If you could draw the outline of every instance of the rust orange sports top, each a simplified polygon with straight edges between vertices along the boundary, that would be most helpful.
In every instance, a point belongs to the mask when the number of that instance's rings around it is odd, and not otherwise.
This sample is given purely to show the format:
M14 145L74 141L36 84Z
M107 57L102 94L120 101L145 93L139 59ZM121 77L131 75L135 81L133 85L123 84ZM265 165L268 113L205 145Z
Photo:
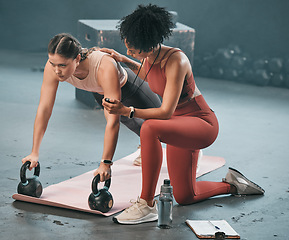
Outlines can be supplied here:
M167 79L165 74L166 66L167 62L169 58L173 53L181 51L180 49L171 48L166 52L158 63L153 65L146 61L144 66L146 71L150 71L147 76L147 81L152 91L163 97L163 95L166 84ZM195 83L193 75L193 73L191 73L191 75L186 79L184 81L183 87L179 101L179 103L181 103L191 98L192 97L195 90ZM165 59L166 55L167 57L165 64L161 67L162 60Z

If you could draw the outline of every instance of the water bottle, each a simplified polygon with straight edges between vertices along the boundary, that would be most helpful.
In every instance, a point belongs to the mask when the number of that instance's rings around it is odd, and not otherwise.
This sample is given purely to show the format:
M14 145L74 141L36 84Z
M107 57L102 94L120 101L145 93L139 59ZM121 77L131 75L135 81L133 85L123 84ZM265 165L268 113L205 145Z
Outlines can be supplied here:
M163 229L167 229L172 227L172 217L173 197L173 188L170 184L170 180L165 178L164 183L161 187L161 188L158 205L158 227Z

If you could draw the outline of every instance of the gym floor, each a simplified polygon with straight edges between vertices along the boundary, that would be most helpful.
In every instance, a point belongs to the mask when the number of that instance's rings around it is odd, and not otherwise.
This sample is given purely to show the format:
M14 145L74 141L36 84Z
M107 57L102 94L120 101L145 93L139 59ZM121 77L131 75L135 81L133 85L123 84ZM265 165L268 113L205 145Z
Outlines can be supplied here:
M226 165L200 178L200 180L220 181L226 174L229 166L234 167L266 190L265 196L247 196L237 197L228 195L214 198L188 206L173 205L173 228L166 230L158 229L155 222L131 226L118 225L112 222L112 218L57 208L15 201L10 197L15 193L19 180L19 171L22 158L30 153L32 142L33 125L39 98L42 77L46 54L27 54L19 52L1 51L0 66L0 107L1 111L0 124L1 131L0 148L1 173L0 218L0 239L18 239L105 239L198 239L185 223L185 219L206 220L225 219L241 236L243 240L287 239L289 232L288 224L289 216L289 169L288 165L289 147L289 89L269 87L261 87L214 79L196 78L197 84L209 104L217 114L220 124L220 133L215 143L204 151L204 155L220 156L226 158ZM102 110L92 110L74 98L75 89L67 83L60 84L53 114L42 144L40 158L42 168L40 178L44 187L60 182L94 169L98 166L102 151L102 144L105 122ZM118 144L114 160L121 158L135 151L139 143L139 138L121 125Z

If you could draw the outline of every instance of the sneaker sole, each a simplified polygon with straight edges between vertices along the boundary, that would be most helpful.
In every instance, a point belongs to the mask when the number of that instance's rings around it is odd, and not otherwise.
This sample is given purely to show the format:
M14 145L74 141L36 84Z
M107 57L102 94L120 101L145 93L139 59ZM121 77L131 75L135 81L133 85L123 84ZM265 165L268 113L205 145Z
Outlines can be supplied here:
M236 178L240 177L240 175L242 179L243 178L248 182L250 187L254 188L259 191L261 192L259 193L254 193L257 195L261 195L265 193L265 190L261 187L247 178L240 172L237 170L233 168L229 167L229 170L232 171L232 175ZM237 195L247 195L244 193L237 193Z
M113 217L113 221L116 223L123 224L137 224L156 221L158 220L158 218L157 214L154 214L150 213L150 214L140 219L136 220L118 220L117 217Z

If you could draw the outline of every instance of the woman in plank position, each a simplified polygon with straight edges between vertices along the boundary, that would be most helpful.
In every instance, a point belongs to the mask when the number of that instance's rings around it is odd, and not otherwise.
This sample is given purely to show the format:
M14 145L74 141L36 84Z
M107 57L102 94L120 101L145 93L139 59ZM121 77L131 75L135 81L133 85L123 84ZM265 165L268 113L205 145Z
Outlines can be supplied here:
M161 107L146 109L140 109L133 105L126 107L117 99L110 99L112 103L103 101L104 108L112 115L121 115L146 119L141 129L142 187L140 196L134 204L119 215L113 218L115 222L123 224L135 224L157 220L157 211L154 199L156 187L162 163L162 149L161 142L166 143L168 171L173 189L174 198L178 203L183 205L195 203L214 196L224 194L263 194L264 190L246 178L236 170L231 168L222 182L196 181L196 170L199 150L210 146L218 136L218 121L213 110L211 110L195 83L190 62L184 53L179 49L163 45L162 41L170 36L173 25L170 13L163 8L151 4L146 6L141 5L132 13L122 19L119 26L121 36L127 48L127 54L141 61L141 63L136 62L125 56L111 49L101 49L108 53L118 61L124 63L134 71L139 72L139 76L147 81L152 91L163 97Z
M117 99L127 106L136 105L140 108L146 108L159 107L161 103L159 97L151 91L149 87L128 68L124 68L112 58L109 54L99 51L95 48L87 50L82 48L78 40L69 34L64 33L54 36L50 41L48 47L48 60L45 66L39 105L36 116L34 126L32 153L22 159L23 164L27 161L31 161L30 170L36 166L38 162L40 145L48 124L52 112L59 83L64 82L68 82L77 88L93 92L98 103L102 106L102 98L108 98ZM104 137L104 143L102 157L99 167L94 174L100 174L100 180L103 181L110 178L112 161L117 142L119 129L119 119L123 123L130 129L139 135L141 126L145 120L141 119L124 117L123 115L121 118L117 115L111 115L104 109L104 114L107 122Z

